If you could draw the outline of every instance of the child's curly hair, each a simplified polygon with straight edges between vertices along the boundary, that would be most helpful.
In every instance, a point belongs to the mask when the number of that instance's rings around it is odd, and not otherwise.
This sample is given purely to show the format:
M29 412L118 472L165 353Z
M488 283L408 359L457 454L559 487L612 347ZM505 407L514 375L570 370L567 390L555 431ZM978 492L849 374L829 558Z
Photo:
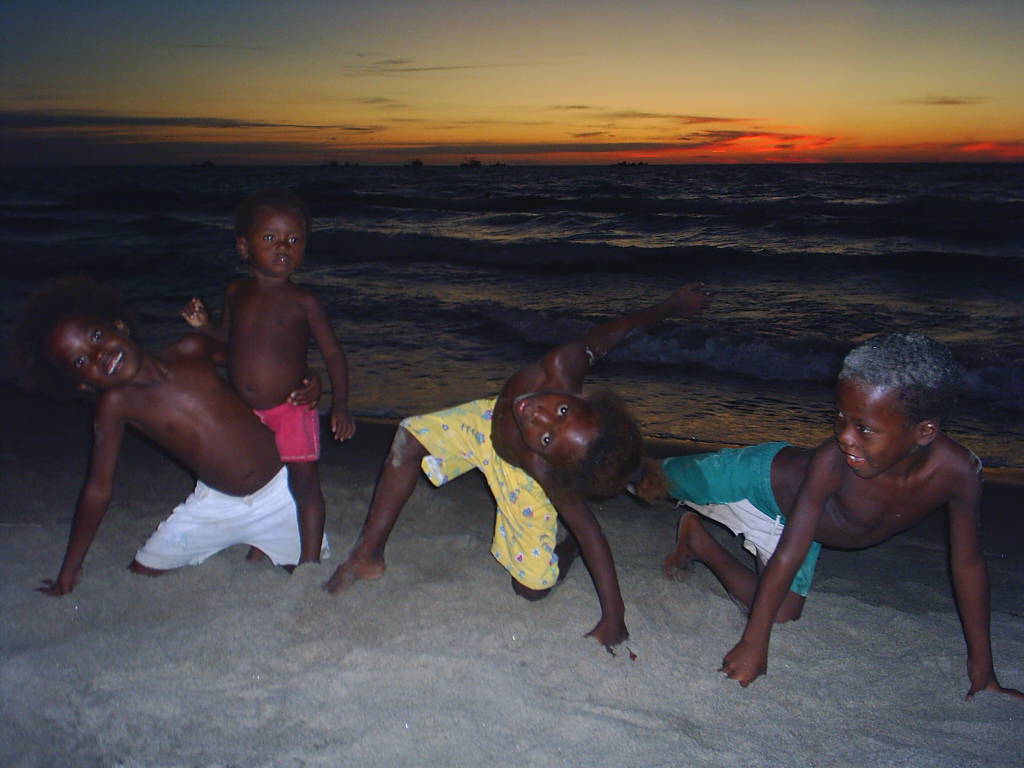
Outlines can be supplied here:
M133 319L126 310L120 293L113 287L99 283L86 275L71 275L53 279L30 297L24 306L12 336L12 351L15 365L21 371L29 386L53 397L67 399L80 394L72 377L49 357L47 350L49 338L56 326L68 316L86 315L110 322L123 321L131 327Z
M254 222L256 211L261 207L268 207L276 211L285 211L299 215L303 219L305 234L308 239L312 226L312 218L308 208L302 199L290 190L277 187L271 187L252 193L241 202L235 212L235 237L246 238L250 233Z
M598 414L601 424L600 432L589 448L581 462L570 467L556 468L560 484L573 489L589 498L608 498L621 492L640 467L644 457L644 443L639 427L629 412L625 402L611 390L601 389L587 395L586 401Z
M876 336L856 347L845 357L839 380L858 379L870 385L895 390L910 424L932 418L944 425L948 419L958 395L961 373L960 367L947 347L924 334L895 332Z

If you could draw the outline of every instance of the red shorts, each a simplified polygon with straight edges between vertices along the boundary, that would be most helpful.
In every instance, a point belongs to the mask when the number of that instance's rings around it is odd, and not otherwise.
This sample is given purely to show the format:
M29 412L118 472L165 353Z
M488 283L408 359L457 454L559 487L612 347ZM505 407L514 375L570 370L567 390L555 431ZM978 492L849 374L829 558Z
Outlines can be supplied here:
M280 405L270 409L253 411L274 434L280 457L283 462L311 462L319 460L320 450L320 422L318 410L307 406L298 406L286 401Z

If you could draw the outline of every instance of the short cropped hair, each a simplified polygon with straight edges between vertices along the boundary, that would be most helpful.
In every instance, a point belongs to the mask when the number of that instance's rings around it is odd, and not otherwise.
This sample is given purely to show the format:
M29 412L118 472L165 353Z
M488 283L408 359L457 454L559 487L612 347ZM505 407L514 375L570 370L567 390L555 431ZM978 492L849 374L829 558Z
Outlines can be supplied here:
M132 318L126 309L120 293L113 287L99 283L86 275L73 275L53 279L28 299L13 333L12 348L15 364L20 370L29 386L53 397L67 399L79 394L72 376L50 358L47 348L52 331L65 319L72 316L89 316L111 323L120 320L132 327Z
M575 466L556 468L556 478L562 486L571 488L589 498L608 498L622 491L640 466L644 456L643 438L638 425L629 412L623 400L611 390L601 389L589 394L585 399L597 413L601 427L598 435L590 445L585 457Z
M945 424L958 396L961 373L960 367L947 347L925 335L917 333L890 333L877 336L854 348L845 358L838 379L843 380L857 379L869 385L896 391L905 416L912 425L928 419Z
M271 187L253 193L244 199L235 212L235 237L247 237L250 233L254 223L256 211L260 208L265 206L277 211L285 211L299 215L303 220L306 238L310 236L312 225L312 218L306 204L294 193L287 189L276 187Z

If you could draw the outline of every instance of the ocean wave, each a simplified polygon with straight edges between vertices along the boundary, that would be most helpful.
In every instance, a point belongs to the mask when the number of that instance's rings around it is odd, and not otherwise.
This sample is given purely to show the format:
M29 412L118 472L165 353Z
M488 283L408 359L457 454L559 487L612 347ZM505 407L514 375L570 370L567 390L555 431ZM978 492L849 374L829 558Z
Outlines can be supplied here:
M966 274L974 274L981 270L1005 275L1008 280L1024 280L1024 258L973 252L966 253L908 248L892 245L886 251L835 253L774 249L763 243L747 243L733 247L726 245L666 245L646 247L608 242L583 242L545 237L515 240L499 240L417 233L386 233L337 228L317 232L310 245L310 259L345 262L441 262L499 268L542 269L552 267L583 272L596 270L694 273L698 270L720 270L727 267L764 271L795 270L834 270L838 273L884 268L961 270Z
M630 337L607 357L608 364L624 364L662 369L675 366L701 369L723 375L767 382L806 382L831 386L835 381L846 353L854 346L854 342L833 340L813 332L797 337L776 338L724 333L714 327L697 324L659 326L646 333ZM540 351L584 334L594 324L578 317L563 316L547 311L529 312L491 302L468 303L448 309L421 298L412 308L416 312L434 318L437 324L462 323L478 328L496 343L513 342ZM965 369L961 384L964 397L1024 413L1024 368L1012 361L1006 366L972 364L964 355L957 355Z
M1004 408L1024 413L1024 367L1017 366L1001 367L988 365L978 368L966 368L963 379L963 390L971 396L985 400Z

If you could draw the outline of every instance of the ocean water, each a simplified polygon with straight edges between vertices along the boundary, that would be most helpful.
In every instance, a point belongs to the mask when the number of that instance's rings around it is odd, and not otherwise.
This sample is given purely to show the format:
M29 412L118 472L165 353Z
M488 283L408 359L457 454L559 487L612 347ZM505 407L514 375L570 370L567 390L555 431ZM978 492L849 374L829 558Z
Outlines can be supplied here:
M272 184L292 187L308 202L315 220L306 263L295 279L315 290L324 302L350 360L353 410L360 416L391 418L493 393L516 368L601 320L659 300L678 284L703 279L715 293L711 310L696 322L671 320L626 344L593 372L590 382L615 388L628 400L648 436L733 445L780 439L811 446L831 434L832 386L842 357L851 346L881 331L924 331L950 346L966 370L963 391L949 431L993 466L1024 469L1024 165L982 165L634 166L576 167L9 168L1 170L0 227L6 247L0 329L6 342L23 296L53 275L82 271L118 285L129 299L148 345L163 344L188 330L177 312L190 295L200 295L217 311L226 281L244 273L234 250L231 211L247 193ZM0 380L15 379L8 365Z

